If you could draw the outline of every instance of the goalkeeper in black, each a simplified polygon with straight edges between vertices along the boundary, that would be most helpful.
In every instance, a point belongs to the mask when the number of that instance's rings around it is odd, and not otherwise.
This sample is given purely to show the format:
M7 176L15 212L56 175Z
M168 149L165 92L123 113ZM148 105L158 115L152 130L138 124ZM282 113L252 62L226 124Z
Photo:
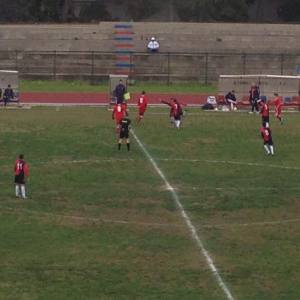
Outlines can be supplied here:
M127 150L130 151L130 144L129 133L131 121L128 117L124 117L121 121L120 124L120 131L118 144L118 148L120 151L122 142L124 139L126 142Z

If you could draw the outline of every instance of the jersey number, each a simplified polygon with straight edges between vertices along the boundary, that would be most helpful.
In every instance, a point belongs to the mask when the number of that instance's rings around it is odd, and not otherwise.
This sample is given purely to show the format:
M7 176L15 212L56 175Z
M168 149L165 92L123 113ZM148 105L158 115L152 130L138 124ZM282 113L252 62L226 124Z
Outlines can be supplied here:
M17 169L18 171L22 171L23 169L23 164L21 163L17 163Z

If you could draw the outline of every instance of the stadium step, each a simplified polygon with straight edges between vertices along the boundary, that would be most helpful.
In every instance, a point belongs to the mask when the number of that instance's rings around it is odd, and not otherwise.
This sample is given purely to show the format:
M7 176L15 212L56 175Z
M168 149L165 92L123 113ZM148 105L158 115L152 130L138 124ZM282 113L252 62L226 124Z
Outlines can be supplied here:
M115 45L114 43L115 51L115 71L117 74L132 75L134 69L134 65L132 60L134 51L134 32L132 24L124 23L114 24L114 37Z

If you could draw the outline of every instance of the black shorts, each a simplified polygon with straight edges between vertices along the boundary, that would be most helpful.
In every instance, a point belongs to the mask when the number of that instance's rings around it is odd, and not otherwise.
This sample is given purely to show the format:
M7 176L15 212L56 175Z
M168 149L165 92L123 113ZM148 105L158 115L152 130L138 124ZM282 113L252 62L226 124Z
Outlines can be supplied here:
M18 174L20 175L15 175L15 183L18 184L25 184L25 179L24 174Z
M121 131L120 134L119 138L120 136L120 139L128 139L129 137L129 131Z
M265 123L269 123L269 116L262 116L262 123L264 124Z
M273 141L272 138L269 138L269 140L264 142L265 145L269 145L272 146L273 145Z
M182 115L183 114L178 114L174 116L174 118L175 120L179 120L180 122Z

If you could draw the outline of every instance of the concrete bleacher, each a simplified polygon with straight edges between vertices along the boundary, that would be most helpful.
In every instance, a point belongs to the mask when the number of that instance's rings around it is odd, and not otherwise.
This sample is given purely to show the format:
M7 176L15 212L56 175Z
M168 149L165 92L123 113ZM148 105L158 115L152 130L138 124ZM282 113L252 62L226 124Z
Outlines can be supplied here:
M300 62L298 51L300 44L298 37L300 33L300 25L262 24L197 23L170 23L128 22L132 31L130 46L133 54L117 56L118 47L128 47L127 41L123 46L117 40L118 36L116 25L120 22L101 22L97 24L40 24L0 25L0 69L18 69L21 75L27 78L87 78L91 77L104 78L109 74L117 72L121 67L136 78L160 79L168 81L177 80L197 80L201 82L217 81L219 74L249 74L258 73L295 75ZM153 35L160 41L160 52L154 55L149 55L146 50L146 46Z
M265 53L297 53L300 45L300 41L298 37L300 33L300 25L294 24L266 24L212 23L169 23L133 22L135 51L140 52L145 51L148 40L153 36L157 37L160 42L162 52L221 52L228 53L237 52L256 53L260 52ZM114 42L115 22L101 22L98 24L65 24L57 25L53 24L9 25L0 25L0 50L57 51L114 51Z

